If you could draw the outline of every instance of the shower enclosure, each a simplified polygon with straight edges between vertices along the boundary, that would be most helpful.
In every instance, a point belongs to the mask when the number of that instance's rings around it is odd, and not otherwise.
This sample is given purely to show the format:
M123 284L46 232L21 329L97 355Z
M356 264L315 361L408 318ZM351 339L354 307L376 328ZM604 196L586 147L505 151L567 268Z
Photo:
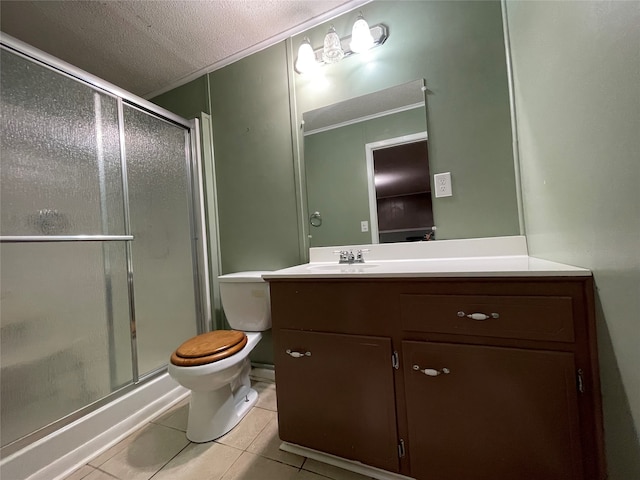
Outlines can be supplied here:
M51 58L3 41L1 53L0 182L0 335L1 439L3 456L55 430L164 371L172 350L182 341L208 328L206 268L199 188L197 124L178 117Z

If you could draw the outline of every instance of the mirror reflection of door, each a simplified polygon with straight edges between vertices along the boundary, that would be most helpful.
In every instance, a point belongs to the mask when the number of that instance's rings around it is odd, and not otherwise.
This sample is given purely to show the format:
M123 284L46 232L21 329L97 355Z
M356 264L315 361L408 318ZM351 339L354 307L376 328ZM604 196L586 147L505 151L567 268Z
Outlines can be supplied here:
M376 208L371 209L371 204L375 204L375 190L371 201L373 186L373 169L370 165L368 145L378 148L427 139L427 120L423 78L414 81L309 111L303 113L304 147L303 159L306 200L306 229L309 247L356 245L379 243Z
M427 139L396 144L391 140L370 146L369 162L371 162L370 171L373 175L370 188L370 203L373 231L376 226L375 218L377 217L377 233L372 231L374 242L385 243L405 242L431 240L434 238L434 226L428 157Z

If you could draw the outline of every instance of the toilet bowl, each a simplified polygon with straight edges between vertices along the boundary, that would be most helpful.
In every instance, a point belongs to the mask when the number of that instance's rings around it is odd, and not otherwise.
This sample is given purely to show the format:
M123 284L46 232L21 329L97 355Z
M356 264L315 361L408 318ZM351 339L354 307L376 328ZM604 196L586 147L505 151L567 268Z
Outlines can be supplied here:
M169 375L180 384L191 391L186 437L193 442L200 443L211 441L229 432L248 412L258 399L258 394L251 386L249 375L251 367L248 355L262 338L261 332L271 328L271 324L268 283L261 279L262 271L251 271L219 276L222 306L229 325L234 330L219 330L205 333L184 341L173 353L168 369Z

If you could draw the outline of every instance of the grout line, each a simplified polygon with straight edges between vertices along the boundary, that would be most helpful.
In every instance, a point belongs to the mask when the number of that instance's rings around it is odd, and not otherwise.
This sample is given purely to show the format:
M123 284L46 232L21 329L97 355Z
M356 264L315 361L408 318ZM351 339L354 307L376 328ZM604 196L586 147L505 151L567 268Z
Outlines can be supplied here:
M223 443L218 441L218 439L216 439L211 442L227 447L232 448L238 451L243 452L247 450L244 450L235 446ZM222 438L221 436L220 438Z
M138 431L138 432L152 425L158 427L166 428L186 434L186 430L181 430L178 428L162 424L156 423L152 423L150 422Z
M149 479L150 480L154 477L161 471L175 458L192 444L193 442L189 441L189 442L165 463L154 473L153 474Z
M246 451L241 451L240 455L233 461L220 477L220 480L224 480L227 473L232 469L236 462L238 462L245 452ZM239 449L235 448L237 449L235 450L241 450ZM228 446L230 445L225 445ZM236 447L231 447L234 448Z
M219 480L225 479L224 478L225 476L233 466L239 459L242 455L242 452L235 461L230 464L228 468L220 475Z
M248 449L256 440L260 435L266 428L269 424L270 422L268 421L263 427L255 436L253 439L246 448L245 451L248 451ZM259 408L261 407L256 407L255 404L252 408L252 410L255 408ZM264 410L269 411L269 410L260 408ZM253 452L248 452L251 453ZM260 456L262 455L257 455Z
M95 469L114 479L119 480L123 480L106 471L99 468L95 468L94 466ZM92 473L93 473L92 471L89 475ZM82 478L86 478L86 475L85 477Z
M165 424L150 422L154 424L154 425L161 426L167 428L172 429L179 432L184 433L186 436L186 430L183 430L177 427L166 425Z
M61 480L65 480L76 474L78 472L85 467L89 467L91 470L81 477L77 479L80 480L84 479L94 472L98 468L92 466L88 464L84 464L78 468L70 474L66 476Z
M292 468L297 468L299 472L301 469L302 471L302 467L297 467L293 465L287 463L283 461L267 457L259 454L255 454L251 452L247 452L252 454L266 459ZM306 461L306 459L308 457L304 457ZM314 473L316 472L312 472L310 473Z

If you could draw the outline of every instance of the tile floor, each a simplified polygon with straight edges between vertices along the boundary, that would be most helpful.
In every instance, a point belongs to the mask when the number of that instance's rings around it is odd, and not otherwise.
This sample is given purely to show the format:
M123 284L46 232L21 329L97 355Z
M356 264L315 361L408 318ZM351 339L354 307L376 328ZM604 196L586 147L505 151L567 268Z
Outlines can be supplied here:
M185 436L188 411L188 399L181 402L170 410L132 434L70 475L65 480L295 480L367 480L367 477L300 456L279 450L280 441L278 437L275 383L257 382L253 384L260 396L257 404L233 430L217 440L202 444L192 443Z

